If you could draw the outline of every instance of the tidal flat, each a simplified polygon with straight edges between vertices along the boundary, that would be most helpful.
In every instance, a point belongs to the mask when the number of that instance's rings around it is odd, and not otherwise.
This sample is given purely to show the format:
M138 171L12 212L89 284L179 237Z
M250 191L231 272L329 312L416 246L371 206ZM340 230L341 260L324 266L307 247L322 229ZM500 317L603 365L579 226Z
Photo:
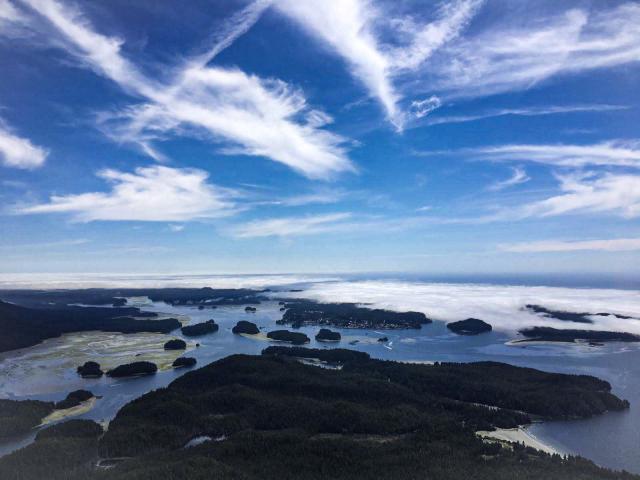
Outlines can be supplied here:
M59 392L61 384L70 389L79 388L101 381L100 379L83 379L76 372L77 366L89 361L97 361L104 371L114 368L119 365L136 361L147 361L155 363L160 371L170 369L174 360L195 347L195 341L188 341L186 350L164 350L163 344L173 336L164 334L150 333L125 334L100 332L77 332L63 335L57 338L49 339L33 347L0 354L0 396L4 398L38 395Z

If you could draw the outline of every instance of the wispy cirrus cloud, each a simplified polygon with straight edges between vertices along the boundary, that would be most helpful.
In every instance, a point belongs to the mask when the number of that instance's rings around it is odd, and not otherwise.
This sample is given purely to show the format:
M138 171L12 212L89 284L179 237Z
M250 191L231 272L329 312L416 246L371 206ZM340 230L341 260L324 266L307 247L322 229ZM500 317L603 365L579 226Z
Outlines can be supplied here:
M279 237L284 237L308 235L331 232L341 228L345 221L352 217L351 213L347 212L307 216L289 217L258 220L235 226L229 230L230 235L238 238Z
M429 23L418 21L409 16L390 18L382 7L366 0L327 0L320 2L312 0L277 0L274 4L279 10L300 24L315 37L330 47L350 65L352 74L365 85L371 95L381 103L388 119L398 130L402 130L406 120L405 115L399 105L402 95L394 85L394 77L409 72L415 71L440 47L458 35L466 26L482 2L478 0L457 0L434 7L437 19ZM381 27L396 33L393 43L384 42L380 31Z
M97 175L112 185L111 192L94 192L70 195L52 196L49 202L19 208L16 213L23 214L62 213L72 214L75 221L86 222L101 220L106 221L164 221L168 222L196 220L226 216L233 213L235 192L207 183L208 173L194 169L179 169L162 166L136 168L133 174L110 169L99 171Z
M0 37L4 36L9 38L20 37L29 33L28 23L29 25L28 17L13 3L9 0L0 0Z
M604 213L614 214L626 218L637 218L640 214L640 175L606 173L602 175L588 174L576 174L559 176L561 194L539 201L527 204L517 209L516 213L523 218L530 217L545 217L569 214Z
M152 78L142 73L140 69L122 54L123 40L97 33L80 11L54 0L22 0L48 21L52 35L65 50L100 75L112 80L128 93L147 102L102 117L104 127L120 140L138 143L145 152L157 159L163 158L153 145L153 141L169 134L206 134L213 142L225 142L233 147L224 151L264 157L282 163L302 174L312 178L326 178L336 173L355 169L346 155L343 138L321 128L317 111L309 107L301 91L275 79L262 79L239 70L205 66L207 62L251 26L268 3L258 2L233 21L214 42L211 50L163 70L171 72L170 80Z
M640 61L640 5L631 2L612 7L589 10L577 8L565 9L561 3L551 11L542 12L528 19L509 16L497 16L467 34L467 28L485 3L480 0L462 0L431 5L427 11L430 21L415 15L398 15L388 4L359 0L330 0L320 3L309 0L276 0L274 5L344 59L350 66L352 73L382 105L388 119L398 130L402 130L409 118L405 110L411 110L419 119L448 100L464 97L477 97L527 89L539 83L560 75L576 74L595 69L613 67ZM467 116L431 120L434 124L461 122L502 115L538 115L596 110L588 107L567 109L553 107L548 109L508 109ZM407 109L401 105L403 99L422 92L427 94L427 100L413 99Z
M527 117L560 114L592 112L603 112L623 110L629 108L628 106L618 105L596 104L590 105L566 105L530 107L520 108L508 108L489 110L473 114L431 116L422 123L428 125L450 124L471 122L485 119L506 116L522 116ZM426 115L415 115L419 118Z
M636 251L640 250L640 238L619 238L615 239L607 239L576 241L571 241L553 240L517 243L503 244L499 245L499 249L506 252L525 253L539 253L562 252L587 251L607 251L611 252L624 251Z
M586 172L580 172L556 176L559 181L559 193L542 199L520 204L505 206L492 206L489 213L479 213L473 216L441 218L430 218L431 222L438 224L481 224L497 222L516 221L537 218L547 218L568 215L612 215L627 219L634 219L640 216L640 175Z
M512 168L512 176L507 179L497 181L491 184L488 188L488 190L493 191L498 191L516 185L524 183L529 181L530 179L525 170L521 168Z
M578 8L534 16L529 21L514 23L510 17L501 18L500 23L490 24L477 34L459 39L447 45L428 66L429 79L433 82L432 89L448 97L474 97L525 89L558 75L574 74L596 69L617 66L640 61L640 6L635 1L608 8L588 10Z
M613 140L595 144L587 145L545 144L537 145L533 144L518 144L491 146L460 150L459 152L465 153L475 157L488 160L530 162L540 163L554 166L578 168L589 166L615 166L640 168L640 140Z
M44 164L48 155L48 151L42 147L35 145L28 139L17 135L0 119L0 163L8 167L24 169L32 169L40 167Z

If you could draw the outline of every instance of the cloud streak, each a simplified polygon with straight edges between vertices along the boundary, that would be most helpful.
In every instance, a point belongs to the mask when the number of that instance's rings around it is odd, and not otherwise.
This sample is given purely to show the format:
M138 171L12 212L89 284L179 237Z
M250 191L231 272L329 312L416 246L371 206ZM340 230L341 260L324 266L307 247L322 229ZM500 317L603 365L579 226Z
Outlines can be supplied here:
M278 218L253 221L242 225L238 225L228 232L233 236L238 238L283 237L309 235L334 231L342 227L344 221L351 217L350 213L347 212L343 213L337 213L309 216Z
M513 168L511 177L505 180L495 182L488 187L488 190L493 191L497 191L502 190L509 187L527 182L531 179L527 174L525 170L521 168Z
M623 110L630 108L622 105L593 104L593 105L544 106L540 107L514 108L509 108L490 110L476 114L462 115L438 116L430 116L425 122L426 125L450 124L471 122L479 120L504 116L522 116L526 117L573 113L598 112L603 112Z
M222 217L231 214L234 208L233 198L235 192L207 183L208 173L194 169L179 169L160 166L137 168L134 173L127 173L109 169L100 171L97 175L112 185L111 192L93 192L74 195L54 196L47 203L20 208L17 213L26 214L59 213L72 213L76 221L84 222L97 221L183 221Z
M562 167L611 166L629 167L640 168L640 140L613 140L590 145L543 145L519 144L492 146L461 150L460 152L469 154L481 159L503 161L526 161Z
M640 250L640 238L622 238L618 239L609 239L578 241L564 241L556 240L503 244L499 245L499 249L506 252L525 253L571 252L580 251L605 251L609 252L630 251L636 251Z

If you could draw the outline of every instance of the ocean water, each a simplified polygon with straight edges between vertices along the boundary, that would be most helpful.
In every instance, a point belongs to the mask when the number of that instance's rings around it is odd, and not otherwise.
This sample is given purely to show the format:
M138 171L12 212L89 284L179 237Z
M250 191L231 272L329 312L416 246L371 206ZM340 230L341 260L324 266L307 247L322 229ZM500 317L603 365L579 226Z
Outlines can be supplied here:
M395 330L380 332L368 330L340 330L344 338L339 346L367 352L374 357L399 361L447 361L462 362L492 360L557 372L591 374L609 381L615 394L631 401L629 411L612 413L585 420L566 422L547 422L531 426L530 431L539 439L564 453L581 455L603 466L640 473L640 346L618 343L597 347L582 345L540 345L512 346L504 344L517 336L517 329L534 324L569 328L577 326L540 317L522 308L527 303L536 303L547 307L594 313L611 312L635 317L629 320L595 315L593 328L640 332L640 292L633 288L604 288L606 284L593 284L591 288L566 281L541 284L542 280L506 284L494 279L457 282L452 277L435 282L413 277L367 277L295 276L223 277L201 276L200 277L145 278L156 286L226 286L273 287L275 296L294 295L326 301L349 301L385 308L422 311L435 321L419 330ZM187 371L183 369L160 372L154 376L129 379L80 379L70 367L51 369L56 374L33 376L33 368L46 368L47 353L59 361L61 344L46 342L36 347L39 364L31 365L28 359L33 352L18 351L0 354L0 397L33 398L58 400L74 389L85 388L101 396L94 409L80 417L103 421L111 419L124 404L148 391L164 386ZM197 338L201 346L189 352L201 366L234 353L257 354L271 343L232 334L231 329L239 319L254 321L264 331L273 330L282 314L276 301L259 304L257 313L245 313L243 307L223 307L213 310L199 310L193 307L175 307L164 304L149 304L142 308L167 314L188 316L194 323L214 318L221 328L217 333ZM445 322L469 317L483 318L494 325L494 332L473 337L457 336L446 330ZM31 441L34 434L0 445L0 455L9 452ZM310 347L328 348L327 344L318 344L312 339L318 328L301 328L312 340ZM101 286L112 286L111 282L123 282L123 278L100 278ZM382 335L390 339L384 345L376 340ZM292 288L304 288L303 292L287 292ZM50 279L46 284L51 287L57 285ZM101 361L94 351L91 359Z

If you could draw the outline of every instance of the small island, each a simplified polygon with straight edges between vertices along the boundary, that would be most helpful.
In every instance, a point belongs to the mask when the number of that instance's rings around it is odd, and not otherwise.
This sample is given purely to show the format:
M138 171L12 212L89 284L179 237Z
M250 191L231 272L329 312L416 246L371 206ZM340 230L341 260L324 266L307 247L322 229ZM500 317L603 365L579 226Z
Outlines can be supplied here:
M107 372L106 375L113 378L148 375L156 373L158 369L156 364L148 361L140 361L121 365Z
M199 336L211 333L214 333L218 331L219 327L212 318L208 321L191 325L183 326L181 330L182 334L186 336Z
M197 362L195 358L191 357L179 357L173 362L172 366L175 368L186 367L190 367L195 366Z
M268 333L266 336L272 340L284 342L288 342L295 345L300 345L311 342L309 338L306 334L298 332L293 332L286 330L276 330Z
M236 326L233 326L232 333L237 334L245 334L254 335L259 333L259 330L256 324L248 321L241 320L237 322Z
M62 409L67 409L75 407L92 398L94 398L94 394L92 392L85 390L75 390L77 391L70 392L65 399L60 401L55 404L55 409L59 410Z
M100 365L96 362L92 361L87 361L82 365L77 367L77 373L84 378L101 378L104 372L101 369Z
M164 350L185 350L187 346L186 342L184 340L180 339L174 339L167 341L164 345Z
M469 319L449 323L446 325L448 329L455 333L459 335L476 335L492 331L492 326L482 320L474 318L467 318Z
M247 306L246 308L245 306L245 312L251 313L255 313L257 310L256 308L251 306Z
M318 341L325 342L339 342L341 339L341 333L333 331L329 329L321 328L314 338Z

